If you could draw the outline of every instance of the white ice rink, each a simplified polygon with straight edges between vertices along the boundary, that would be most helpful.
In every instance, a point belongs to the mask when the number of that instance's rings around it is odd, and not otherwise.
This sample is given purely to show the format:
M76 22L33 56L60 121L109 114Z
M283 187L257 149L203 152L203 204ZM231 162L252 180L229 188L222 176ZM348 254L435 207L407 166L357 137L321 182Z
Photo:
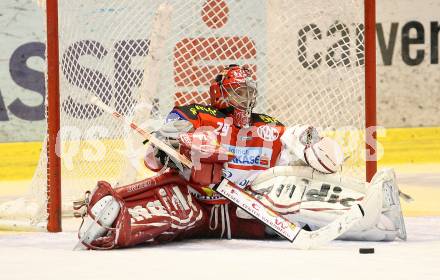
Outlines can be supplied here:
M199 240L185 241L162 245L109 251L71 251L76 242L76 232L65 232L57 234L42 233L0 234L0 280L27 279L75 279L80 280L91 279L174 279L178 280L185 279L241 279L245 280L264 279L272 280L303 279L311 280L354 279L383 280L425 279L440 280L440 217L420 217L418 218L407 218L408 242L377 243L334 241L326 248L310 251L301 251L292 249L287 241L217 240ZM375 254L363 255L358 253L359 247L375 247Z

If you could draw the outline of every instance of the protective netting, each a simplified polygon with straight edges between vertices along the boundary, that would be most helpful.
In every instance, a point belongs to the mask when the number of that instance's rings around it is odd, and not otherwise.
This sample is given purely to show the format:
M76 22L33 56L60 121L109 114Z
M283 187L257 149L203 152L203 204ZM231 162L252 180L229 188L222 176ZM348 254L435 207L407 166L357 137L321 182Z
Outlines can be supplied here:
M73 1L59 1L59 26L61 98L62 187L63 201L68 209L72 200L94 186L99 178L115 184L129 182L148 175L139 160L143 153L142 140L121 123L89 102L90 95L96 95L105 103L151 129L157 127L175 104L207 103L209 84L224 65L235 63L247 65L253 70L258 81L258 102L256 111L273 116L288 126L300 123L313 125L334 136L344 148L347 159L343 172L364 179L364 69L363 0L263 0L243 1L201 0L171 1L145 0L77 0ZM34 224L46 220L46 157L43 151L32 185L29 197L37 206L30 215Z

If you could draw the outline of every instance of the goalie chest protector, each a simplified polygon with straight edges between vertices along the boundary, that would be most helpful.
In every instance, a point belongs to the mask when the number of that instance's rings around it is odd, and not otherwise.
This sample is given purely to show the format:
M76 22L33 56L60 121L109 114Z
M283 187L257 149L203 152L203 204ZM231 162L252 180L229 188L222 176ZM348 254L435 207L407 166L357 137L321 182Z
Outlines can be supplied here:
M284 125L274 118L264 114L253 113L251 119L252 125L247 128L240 128L234 125L231 115L232 110L218 110L213 107L196 104L191 105L175 107L167 118L167 122L175 120L186 120L192 123L195 128L208 127L212 128L217 135L220 143L236 156L224 166L223 176L241 187L245 187L256 177L258 173L271 167L275 166L281 152L282 146L280 139L285 129Z

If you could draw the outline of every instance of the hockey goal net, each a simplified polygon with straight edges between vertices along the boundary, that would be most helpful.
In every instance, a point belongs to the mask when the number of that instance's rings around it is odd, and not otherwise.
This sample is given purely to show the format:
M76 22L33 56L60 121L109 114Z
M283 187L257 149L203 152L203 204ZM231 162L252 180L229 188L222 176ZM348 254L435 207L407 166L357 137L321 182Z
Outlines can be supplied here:
M370 92L364 87L369 73L365 69L374 53L365 51L369 42L364 35L366 12L375 1L363 0L263 0L243 1L205 0L169 1L145 0L118 0L98 1L92 0L58 1L58 13L55 9L56 1L47 0L48 32L54 32L50 25L57 24L54 15L58 16L58 36L48 36L48 62L55 50L49 47L59 43L59 69L49 67L47 103L57 98L56 84L59 77L59 119L62 129L45 144L28 194L25 198L0 206L0 220L23 220L32 225L46 226L48 218L47 204L55 215L61 215L57 202L59 183L50 176L60 174L62 191L62 207L68 214L72 200L81 196L85 190L93 188L97 180L107 180L114 185L126 183L151 175L142 166L141 158L143 154L142 140L126 126L90 103L89 99L92 95L149 129L157 128L174 105L197 103L207 104L209 84L224 65L235 63L247 65L253 70L258 81L258 102L256 110L277 118L286 125L310 124L333 136L342 146L347 159L342 172L365 180L365 119L375 117L374 108L370 111L366 106ZM60 169L48 165L47 147L61 151ZM49 116L48 127L56 130L57 117ZM52 218L52 230L58 230L59 218ZM374 91L374 79L366 82Z

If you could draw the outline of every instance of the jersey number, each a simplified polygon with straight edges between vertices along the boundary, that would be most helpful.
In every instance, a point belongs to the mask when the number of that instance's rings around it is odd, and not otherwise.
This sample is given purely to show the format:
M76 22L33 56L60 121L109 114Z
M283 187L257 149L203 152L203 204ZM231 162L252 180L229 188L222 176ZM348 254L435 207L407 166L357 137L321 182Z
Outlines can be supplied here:
M226 136L228 133L230 126L229 124L221 122L217 122L217 126L214 131L217 135L222 136Z

